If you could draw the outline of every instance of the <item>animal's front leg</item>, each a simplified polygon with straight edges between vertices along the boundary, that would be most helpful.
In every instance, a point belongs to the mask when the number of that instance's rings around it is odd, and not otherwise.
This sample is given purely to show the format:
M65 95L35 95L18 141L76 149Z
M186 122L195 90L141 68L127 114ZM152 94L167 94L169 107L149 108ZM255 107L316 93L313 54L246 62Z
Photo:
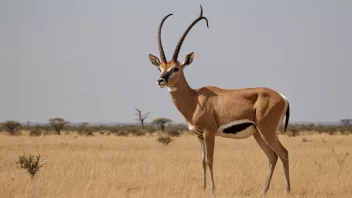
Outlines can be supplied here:
M210 131L205 131L204 134L204 139L206 151L206 164L207 164L210 171L211 180L212 192L213 194L215 191L215 186L213 174L213 159L215 143L215 134L208 132Z
M198 138L200 142L201 146L202 158L203 174L203 188L205 191L206 185L206 171L207 167L206 160L206 156L205 158L206 152L205 148L204 137L202 136L198 136Z

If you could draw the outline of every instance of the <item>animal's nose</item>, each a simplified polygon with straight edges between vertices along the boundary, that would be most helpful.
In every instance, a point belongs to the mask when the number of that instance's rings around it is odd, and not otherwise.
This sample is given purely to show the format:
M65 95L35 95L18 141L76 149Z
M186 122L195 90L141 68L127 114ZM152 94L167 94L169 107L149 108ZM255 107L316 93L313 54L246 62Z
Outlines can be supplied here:
M164 78L161 78L157 80L158 85L162 85L167 83L166 82Z

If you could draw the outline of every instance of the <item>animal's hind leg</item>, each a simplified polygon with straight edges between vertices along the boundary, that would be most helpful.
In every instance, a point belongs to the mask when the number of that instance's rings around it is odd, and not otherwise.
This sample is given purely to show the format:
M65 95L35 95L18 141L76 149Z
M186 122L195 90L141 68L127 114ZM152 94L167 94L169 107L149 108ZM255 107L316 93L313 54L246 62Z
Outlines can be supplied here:
M284 160L283 162L284 172L286 180L286 193L289 193L291 189L290 182L289 169L289 165L288 152L284 146L283 146L279 140L277 140L279 145L280 148L281 146L281 150L282 150L286 153L287 159L285 163L284 164Z
M263 150L267 157L269 161L269 170L264 187L262 191L262 194L266 194L270 186L270 184L277 161L278 157L278 155L274 152L273 151L270 146L269 147L258 132L253 135L258 144L262 150Z
M286 193L289 193L291 189L290 185L289 168L289 162L288 151L283 147L278 138L275 133L273 136L263 136L263 138L265 141L270 147L279 157L281 160L283 164L284 172L286 181L285 190Z
M267 144L280 158L283 164L284 172L286 181L286 185L285 189L286 193L289 193L291 189L290 185L289 168L289 159L288 152L283 146L280 142L276 134L276 132L282 121L285 113L286 112L285 103L279 103L269 110L271 111L257 111L256 114L257 126L260 133L262 137ZM276 113L282 111L282 114Z

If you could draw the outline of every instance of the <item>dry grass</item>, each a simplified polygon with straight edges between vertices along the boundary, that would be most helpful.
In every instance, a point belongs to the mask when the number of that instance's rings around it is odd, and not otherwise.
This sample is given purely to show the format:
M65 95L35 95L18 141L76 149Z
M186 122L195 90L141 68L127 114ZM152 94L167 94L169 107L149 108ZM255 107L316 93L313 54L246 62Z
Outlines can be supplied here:
M122 137L97 135L92 137L69 135L58 136L54 135L34 137L0 135L0 197L138 197L207 197L211 195L209 187L204 193L201 187L202 173L200 146L194 135L183 135L165 147L157 141L155 137ZM352 197L352 157L347 157L341 168L335 156L343 157L347 151L352 152L352 136L344 136L340 135L332 136L315 134L295 137L280 136L281 141L289 151L292 189L290 197ZM268 163L264 154L256 144L254 139L236 140L217 138L215 154L215 179L217 190L215 197L260 197L260 192L263 187L268 168ZM18 157L24 153L41 154L47 164L41 171L36 179L32 180L24 170L18 168L14 163ZM268 197L284 197L284 179L282 165L279 161L274 175L271 187L268 193ZM333 147L336 155L332 151Z

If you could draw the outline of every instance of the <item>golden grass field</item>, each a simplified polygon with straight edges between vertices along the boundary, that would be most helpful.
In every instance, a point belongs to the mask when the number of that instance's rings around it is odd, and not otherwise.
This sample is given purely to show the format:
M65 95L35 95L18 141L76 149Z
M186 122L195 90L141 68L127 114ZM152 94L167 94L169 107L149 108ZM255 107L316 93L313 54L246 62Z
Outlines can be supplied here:
M17 197L102 197L196 197L261 197L260 193L263 186L268 169L268 162L264 154L256 143L253 137L243 140L234 140L217 137L215 149L214 166L216 193L211 196L209 185L204 193L202 189L202 170L200 144L194 135L183 135L177 138L167 146L158 143L155 136L131 137L120 137L113 135L108 136L99 134L91 137L72 135L49 135L36 137L22 136L10 136L2 134L0 138L0 198ZM344 165L340 167L331 149L334 148L337 156L344 156L348 150L352 154L352 135L326 135L311 134L306 136L291 137L279 135L280 139L289 152L292 191L288 196L284 196L284 177L281 161L278 162L267 197L352 197L352 156L348 156ZM41 154L47 164L34 180L14 163L21 154ZM307 142L302 142L302 138L306 138Z

